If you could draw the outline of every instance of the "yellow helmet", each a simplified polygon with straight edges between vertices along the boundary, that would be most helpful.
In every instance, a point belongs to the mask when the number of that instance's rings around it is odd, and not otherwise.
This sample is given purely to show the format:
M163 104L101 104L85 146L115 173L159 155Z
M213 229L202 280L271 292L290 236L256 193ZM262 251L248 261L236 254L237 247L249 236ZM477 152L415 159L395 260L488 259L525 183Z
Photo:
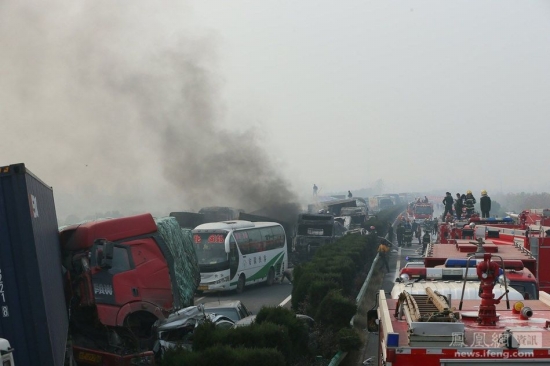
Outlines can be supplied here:
M487 195L487 191L486 190L482 190L481 193L481 195L485 195L483 196Z
M471 190L467 190L466 194L467 193L468 194L472 194L472 191Z

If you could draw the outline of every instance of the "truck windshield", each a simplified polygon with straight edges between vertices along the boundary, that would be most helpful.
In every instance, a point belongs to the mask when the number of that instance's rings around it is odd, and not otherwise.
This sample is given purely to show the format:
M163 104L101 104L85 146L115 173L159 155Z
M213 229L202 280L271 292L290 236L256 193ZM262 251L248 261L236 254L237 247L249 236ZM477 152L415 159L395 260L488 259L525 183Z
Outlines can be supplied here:
M536 288L535 283L530 282L526 282L511 281L510 286L522 294L525 300L534 300L538 299L538 294Z
M198 259L199 265L204 264L216 264L223 263L228 261L228 256L225 250L225 240L227 233L218 233L197 233L193 234L193 239Z
M432 208L429 206L416 206L415 208L415 212L418 214L428 214L426 215L432 214Z

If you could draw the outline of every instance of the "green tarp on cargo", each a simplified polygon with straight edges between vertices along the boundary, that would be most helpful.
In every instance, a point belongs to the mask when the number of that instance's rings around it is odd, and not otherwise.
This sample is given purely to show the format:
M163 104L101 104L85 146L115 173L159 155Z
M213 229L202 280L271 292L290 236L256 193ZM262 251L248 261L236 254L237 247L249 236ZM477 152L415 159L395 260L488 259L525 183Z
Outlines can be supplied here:
M198 261L192 239L191 230L187 229L182 229L174 217L165 217L161 218L155 218L159 233L166 243L174 259L174 267L176 275L176 282L179 290L173 293L179 293L180 300L174 303L179 303L179 308L184 308L193 305L194 294L200 282L200 270L198 265Z

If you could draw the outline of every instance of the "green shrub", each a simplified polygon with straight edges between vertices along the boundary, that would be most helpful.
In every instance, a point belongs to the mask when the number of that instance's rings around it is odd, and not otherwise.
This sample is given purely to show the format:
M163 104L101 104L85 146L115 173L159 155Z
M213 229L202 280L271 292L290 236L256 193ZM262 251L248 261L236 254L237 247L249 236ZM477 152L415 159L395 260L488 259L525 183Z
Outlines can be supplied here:
M193 338L193 351L202 351L217 344L235 347L256 348L266 347L264 348L274 347L285 356L286 360L291 358L291 342L287 328L272 323L254 324L249 326L241 327L234 329L214 329L207 324L202 324L195 330Z
M271 366L285 366L285 360L282 354L276 350L271 348L232 348L226 345L219 345L207 348L198 352L191 352L177 349L168 351L159 366L179 366L183 365L204 366L217 366L221 365L228 366L254 365Z
M362 342L360 336L355 329L347 327L349 328L343 328L339 330L337 334L339 347L341 351L348 352L355 350L360 349Z
M338 290L332 290L325 297L319 306L316 313L315 320L327 327L337 330L348 327L353 315L357 312L355 302L342 296Z
M258 313L256 317L256 323L261 324L268 322L286 327L288 331L291 344L291 358L292 360L309 355L308 343L309 339L309 330L307 324L297 318L294 312L285 308L277 306L278 307L263 307Z

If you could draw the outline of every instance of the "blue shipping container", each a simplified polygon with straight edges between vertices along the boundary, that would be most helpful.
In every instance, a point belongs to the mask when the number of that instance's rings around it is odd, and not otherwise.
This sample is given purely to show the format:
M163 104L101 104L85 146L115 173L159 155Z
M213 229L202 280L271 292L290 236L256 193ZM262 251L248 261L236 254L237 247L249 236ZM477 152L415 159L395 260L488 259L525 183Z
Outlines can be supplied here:
M68 328L68 320L63 285L61 257L56 214L52 189L35 176L22 164L0 167L0 337L6 338L14 349L14 359L17 366L62 366L64 362Z

